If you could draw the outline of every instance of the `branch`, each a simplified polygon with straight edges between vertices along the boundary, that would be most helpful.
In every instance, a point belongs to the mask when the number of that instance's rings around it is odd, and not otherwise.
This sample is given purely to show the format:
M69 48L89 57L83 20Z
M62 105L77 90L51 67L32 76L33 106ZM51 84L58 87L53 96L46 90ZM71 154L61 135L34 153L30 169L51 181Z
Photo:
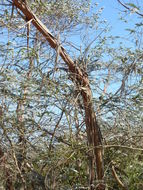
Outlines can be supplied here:
M37 17L30 9L30 7L29 7L20 1L18 0L13 0L13 3L19 10L23 11L22 12L26 17L27 21L33 20L32 21L33 25L36 27L39 32L43 34L43 35L49 43L50 46L55 50L58 45L58 41L51 33L47 28ZM76 73L76 77L77 81L82 81L83 86L85 86L89 85L89 82L84 75L80 68L76 66L74 62L66 52L63 46L60 46L59 50L59 54L68 66L71 73Z
M117 0L123 7L130 11L133 11L131 9L119 0ZM135 13L143 17L143 14L139 13L141 12L135 11L134 10Z
M115 166L113 164L112 166L112 173L114 177L118 184L122 189L127 190L126 186L124 185L118 176L115 170Z
M80 85L81 87L81 95L83 99L84 108L85 112L85 120L87 132L89 146L93 146L95 147L97 146L102 144L102 141L100 137L99 128L94 110L94 106L92 100L92 93L89 82L88 75L76 65L76 64L70 57L66 52L62 45L61 47L60 45L58 52L61 57L67 65L70 73L73 74L76 85ZM58 47L58 41L50 32L47 28L37 17L31 10L28 6L28 5L19 0L13 0L14 5L26 16L27 20L27 21L32 20L32 22L35 27L46 39L49 43L49 44L53 49L57 49L55 48ZM104 175L103 158L103 154L102 149L97 149L95 148L94 151L91 151L92 156L89 158L90 160L91 165L90 170L90 174L92 174L89 178L90 184L94 184L95 173L95 169L92 163L95 163L95 156L96 158L96 167L97 179L99 180L103 180ZM97 188L100 189L102 188Z
M143 151L143 149L142 148L138 148L126 146L118 145L104 145L106 146L101 146L99 147L108 148L121 148L126 149L139 151Z

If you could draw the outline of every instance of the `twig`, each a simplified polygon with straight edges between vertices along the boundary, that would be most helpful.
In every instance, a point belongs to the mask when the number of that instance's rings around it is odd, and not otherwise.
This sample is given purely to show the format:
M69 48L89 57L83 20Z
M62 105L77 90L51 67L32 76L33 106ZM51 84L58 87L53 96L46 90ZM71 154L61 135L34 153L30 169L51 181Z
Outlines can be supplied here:
M115 170L115 166L114 165L112 165L112 174L113 174L113 176L117 182L120 187L125 190L127 190L127 187L122 182L117 174ZM112 163L113 164L113 163Z
M131 9L119 0L117 0L123 7L130 11L133 11ZM134 12L139 15L143 17L143 14L142 14L136 10Z

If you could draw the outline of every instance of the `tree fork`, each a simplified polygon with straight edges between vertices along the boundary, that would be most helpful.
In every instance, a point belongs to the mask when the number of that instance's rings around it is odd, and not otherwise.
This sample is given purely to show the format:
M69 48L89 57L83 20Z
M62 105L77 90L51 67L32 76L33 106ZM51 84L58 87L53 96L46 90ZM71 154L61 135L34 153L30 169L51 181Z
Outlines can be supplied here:
M102 141L100 137L99 127L97 123L92 101L92 94L90 86L88 77L74 62L69 56L61 45L59 49L59 54L67 65L69 69L70 73L74 75L77 84L82 84L81 90L81 94L83 99L84 104L85 116L85 120L87 133L89 148L91 149L89 152L90 172L90 177L89 181L91 190L96 189L100 190L104 190L106 188L105 187L102 183L104 175L104 170L103 155L102 148L96 148L97 146L102 145ZM37 17L30 9L27 4L23 3L23 1L17 0L13 0L13 4L20 10L21 10L24 15L28 21L32 20L31 21L38 31L43 34L43 35L49 43L50 46L55 50L58 44L58 41L50 32L47 28ZM96 164L96 173L97 177L96 177L99 182L98 187L94 188L95 180L95 162Z

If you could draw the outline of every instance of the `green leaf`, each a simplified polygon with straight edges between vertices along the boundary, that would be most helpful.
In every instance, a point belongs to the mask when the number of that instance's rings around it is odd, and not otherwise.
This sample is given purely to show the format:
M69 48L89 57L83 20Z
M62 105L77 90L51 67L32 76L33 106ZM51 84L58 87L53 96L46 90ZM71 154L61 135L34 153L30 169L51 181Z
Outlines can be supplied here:
M135 30L133 29L127 29L125 30L130 32L130 34L136 33L135 32Z
M139 9L135 4L131 3L126 3L126 5L131 6L129 7L135 8L139 10Z
M141 22L139 23L134 24L138 27L143 26L143 22Z

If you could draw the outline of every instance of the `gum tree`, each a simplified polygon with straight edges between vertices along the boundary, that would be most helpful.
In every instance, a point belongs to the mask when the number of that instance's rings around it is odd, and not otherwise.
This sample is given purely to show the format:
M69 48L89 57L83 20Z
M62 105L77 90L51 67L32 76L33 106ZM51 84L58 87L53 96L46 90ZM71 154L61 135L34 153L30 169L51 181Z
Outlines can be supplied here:
M13 32L20 26L21 29L26 28L26 35L27 41L24 48L20 50L19 54L21 58L27 50L28 67L26 70L26 76L25 80L28 81L32 80L31 76L33 72L34 64L34 57L37 56L36 60L38 64L38 59L42 59L42 57L38 57L35 47L44 42L48 41L48 45L56 51L55 60L55 64L52 72L55 73L57 69L58 65L58 59L62 58L65 63L64 65L64 69L67 73L77 89L79 89L82 100L83 107L85 114L85 121L89 150L88 156L89 164L89 181L90 189L94 189L95 171L95 164L96 166L96 173L97 183L98 189L104 189L104 184L103 180L104 172L103 153L101 148L102 142L101 133L96 118L96 114L94 110L93 100L92 95L90 84L86 70L80 68L78 61L71 58L70 57L62 45L60 41L60 35L64 34L67 32L72 32L71 27L76 29L80 31L82 24L88 25L88 23L92 25L92 21L89 21L89 16L85 17L87 23L84 23L82 16L87 14L89 10L84 10L90 8L89 2L84 1L82 2L78 1L78 6L75 4L77 3L67 1L58 3L53 1L45 2L39 1L41 2L15 1L11 1L12 5L11 15L9 17L9 11L6 9L4 10L5 20L1 20L2 24L9 28ZM28 94L31 90L28 84L22 82L21 91L19 95L21 97L18 101L17 97L16 113L19 135L18 133L19 155L19 160L17 164L17 169L19 170L20 180L22 180L23 186L26 189L26 183L24 177L25 172L24 169L25 164L24 159L26 155L26 130L27 132L25 121L26 115L25 113L26 109L25 105L28 104ZM48 26L53 32L57 37L55 37L48 30ZM32 39L33 37L34 43L33 48L31 48ZM45 15L49 15L49 19L45 20ZM8 46L10 46L12 42L8 41ZM18 35L25 35L24 32ZM19 65L20 59L16 64ZM8 4L4 4L2 5L9 6ZM77 7L79 8L74 9L76 5ZM39 18L35 15L39 15ZM83 65L86 63L80 63ZM94 15L97 17L99 15ZM15 62L13 66L15 67ZM42 48L39 50L42 51Z

